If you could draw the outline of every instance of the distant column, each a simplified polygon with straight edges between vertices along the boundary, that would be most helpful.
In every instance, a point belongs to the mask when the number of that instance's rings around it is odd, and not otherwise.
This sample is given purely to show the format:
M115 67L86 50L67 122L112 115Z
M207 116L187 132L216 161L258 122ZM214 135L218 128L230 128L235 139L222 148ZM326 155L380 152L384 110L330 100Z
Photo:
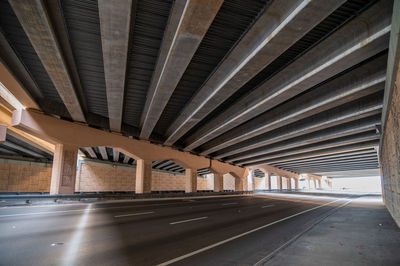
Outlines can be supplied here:
M295 179L295 188L296 190L299 189L299 181L296 177Z
M193 169L189 168L187 169L185 169L185 176L186 181L185 184L185 191L186 193L190 193L197 192L197 169Z
M279 190L282 190L282 177L281 176L277 176L277 185Z
M271 176L269 172L267 175L266 173L267 183L266 181L268 188L266 189L271 190L272 189L271 184Z
M317 187L317 183L315 179L313 179L314 187L315 190Z
M321 188L321 180L319 179L317 180L318 186L318 188Z
M223 191L223 175L219 173L213 173L214 177L214 192L219 192Z
M289 176L287 179L287 189L290 190L292 189L291 184L291 179Z
M136 194L151 193L152 173L152 162L139 159L138 161L137 159L136 172L136 187L135 192Z
M252 186L247 188L249 189L246 189L250 191L251 190L255 191L255 177L254 170L250 170L249 172L249 176L252 184L250 185Z
M50 194L73 194L75 189L76 176L76 172L78 147L68 145L60 144L56 144L55 147L53 163L51 179L50 190Z

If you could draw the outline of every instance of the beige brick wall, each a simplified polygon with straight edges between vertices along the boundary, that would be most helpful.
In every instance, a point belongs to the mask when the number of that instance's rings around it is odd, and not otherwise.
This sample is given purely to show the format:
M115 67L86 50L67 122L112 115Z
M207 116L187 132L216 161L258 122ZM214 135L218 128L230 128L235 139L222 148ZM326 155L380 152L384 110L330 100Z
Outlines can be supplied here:
M257 189L262 190L267 189L266 180L268 179L265 177L261 178L255 177L254 179L255 185L255 189Z
M82 163L80 169L77 174L77 178L76 182L75 191L82 192L105 191L135 191L135 172L132 168L132 170L124 168L116 167L115 168L110 165L99 165Z
M224 190L235 190L235 181L234 177L229 174L225 174L223 177L223 186Z
M76 191L84 192L101 191L135 191L135 178L136 174L134 168L127 169L118 167L114 168L109 165L87 164L82 162L80 170L77 175ZM183 175L165 173L153 171L152 178L152 191L185 191L185 176ZM208 175L206 179L198 177L197 183L197 190L213 190L213 175Z
M32 163L26 162L20 163L16 161L9 161L7 162L0 162L0 192L48 192L50 187L51 167L43 166Z
M135 169L126 167L112 167L112 165L105 165L90 163L82 163L76 177L75 191L80 192L109 191L135 191ZM0 192L49 192L51 175L51 167L47 166L41 166L34 163L24 162L15 162L9 161L7 162L0 162ZM185 176L165 173L153 171L152 182L152 191L183 191L185 188ZM213 175L209 174L206 178L198 177L197 182L197 190L213 190ZM224 177L224 190L234 190L235 185L234 178L227 173Z

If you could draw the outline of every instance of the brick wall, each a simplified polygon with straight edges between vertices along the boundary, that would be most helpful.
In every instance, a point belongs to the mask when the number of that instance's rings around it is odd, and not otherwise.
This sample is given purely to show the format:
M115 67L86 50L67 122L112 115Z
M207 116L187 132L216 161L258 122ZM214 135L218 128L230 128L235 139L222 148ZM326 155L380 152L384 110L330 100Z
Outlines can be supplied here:
M388 106L388 117L385 130L382 139L382 145L380 155L380 159L382 171L383 193L386 206L389 211L400 227L400 90L397 83L393 91L392 99Z
M3 160L0 163L0 192L48 192L50 187L51 165L40 164L36 163L23 162Z
M75 191L79 192L112 191L135 191L135 177L136 175L135 168L118 166L114 167L111 165L89 162L82 162L78 170L76 178ZM13 161L0 159L0 192L49 192L51 175L51 165L35 163ZM185 187L185 176L180 174L172 174L153 171L152 180L152 191L184 191ZM198 177L197 182L197 190L213 190L213 175L211 174L204 177ZM223 178L224 180L224 190L234 190L235 186L234 178L230 174L225 174Z

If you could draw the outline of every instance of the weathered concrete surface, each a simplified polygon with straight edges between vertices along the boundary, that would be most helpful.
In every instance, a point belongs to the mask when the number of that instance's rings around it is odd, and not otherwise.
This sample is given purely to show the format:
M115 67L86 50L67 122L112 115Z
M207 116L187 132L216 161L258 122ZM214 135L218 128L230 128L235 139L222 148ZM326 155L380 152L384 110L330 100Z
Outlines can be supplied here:
M191 150L266 111L310 88L352 66L386 49L390 30L390 15L392 11L392 0L384 0L378 2L359 16L345 25L287 67L229 107L188 138L186 150Z
M387 74L387 80L385 90L384 103L382 115L382 136L380 146L380 158L382 174L383 190L385 203L388 209L399 226L400 226L400 39L400 11L400 0L396 0L393 9L392 27L389 48L389 54Z
M9 1L12 7L42 63L70 114L74 121L85 122L86 120L74 87L66 62L55 34L45 7L43 1L36 0L34 1Z
M63 144L57 144L55 148L52 172L51 179L50 194L73 194L75 189L77 157L78 149L76 146L67 145Z
M281 251L269 260L264 261L256 265L303 265L316 266L322 265L326 266L347 265L369 265L373 266L378 265L400 265L400 231L397 227L382 203L375 197L363 197L340 209L325 219Z
M261 14L257 21L223 61L218 68L185 107L179 116L167 130L168 138L164 144L171 145L186 133L202 119L230 96L266 66L307 33L311 29L343 3L345 1L331 1L323 3L319 1L289 1L280 0L272 2L270 6Z
M120 132L121 128L124 100L124 96L125 80L127 60L128 49L132 12L132 0L125 0L116 2L105 0L100 0L98 4L99 8L99 14L101 34L105 77L108 109L110 128L113 131Z
M372 95L364 99L349 103L307 118L302 120L277 129L246 141L241 142L231 147L222 150L216 153L218 155L212 156L216 159L220 159L264 146L272 144L292 138L311 133L320 130L367 117L380 114L382 109L382 97L376 97L376 95Z
M327 83L322 85L315 90L306 93L243 124L201 146L202 154L206 155L249 139L305 118L355 100L361 97L376 93L384 88L386 64L387 59L387 55L382 55L374 60L343 75Z
M140 136L143 140L149 138L164 109L191 60L223 2L223 0L190 0L175 1L163 41L160 54L147 96L145 105L141 120L142 128Z

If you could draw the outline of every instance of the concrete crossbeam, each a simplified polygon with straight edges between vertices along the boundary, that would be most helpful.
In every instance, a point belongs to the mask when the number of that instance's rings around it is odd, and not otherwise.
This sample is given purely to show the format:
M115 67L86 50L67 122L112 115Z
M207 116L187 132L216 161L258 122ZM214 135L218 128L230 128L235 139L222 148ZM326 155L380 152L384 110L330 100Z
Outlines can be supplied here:
M376 129L376 126L380 124L380 114L372 117L337 126L299 137L276 143L277 144L262 147L245 153L242 153L237 156L233 156L226 160L228 162L238 161L274 152L285 150L302 146L307 145L318 143L320 142L338 138L356 134L369 131Z
M51 22L43 1L38 0L26 1L11 0L10 3L23 28L42 63L65 105L72 118L76 121L83 122L87 121L83 112L78 98L62 52L54 31Z
M375 147L379 144L379 140L375 139L375 140L368 141L357 143L346 145L336 147L320 150L309 152L300 153L292 155L286 156L265 160L261 162L256 163L242 164L241 165L248 167L248 166L257 165L262 163L273 164L281 162L292 161L290 160L298 159L318 157L326 155L336 154L346 152L364 150L369 149Z
M269 133L263 134L257 137L239 143L233 146L216 153L216 155L212 158L220 159L237 154L282 141L292 138L300 136L320 130L367 117L380 114L382 107L382 98L375 95L337 107L294 123L279 128Z
M167 134L168 138L165 143L167 145L172 145L202 119L230 96L266 66L272 62L281 54L303 36L311 29L343 3L345 1L331 1L322 3L318 1L289 1L279 0L272 2L270 6L260 16L255 24L250 28L246 34L233 49L207 81L185 107L179 116L167 130Z
M192 135L186 142L185 150L192 150L212 139L270 109L312 87L380 52L387 49L390 30L390 16L392 9L392 0L378 2L359 16L341 28L301 57L257 88L214 118ZM337 40L341 40L339 46Z
M174 2L169 21L166 29L154 74L151 81L142 115L141 122L142 130L141 128L140 138L145 139L149 138L163 111L203 38L219 10L224 0L178 0Z
M273 159L281 157L304 153L314 151L322 150L335 147L341 146L368 141L375 140L379 140L379 135L374 131L370 132L367 132L331 140L317 144L309 146L290 149L284 151L267 154L267 153L261 156L253 157L249 159L239 160L234 162L241 164L246 164L253 163L261 161Z
M234 129L216 138L203 146L201 154L206 155L246 140L252 138L307 117L311 116L330 109L382 90L384 86L385 76L386 55L382 55L368 63L333 80L309 92L270 111L265 113L250 121L241 125Z
M139 140L128 138L118 134L115 134L84 125L63 120L31 110L17 110L13 112L12 126L40 138L44 138L55 144L66 144L78 147L110 147L136 160L144 160L149 162L151 169L152 161L171 161L185 168L196 169L202 169L207 168L211 165L218 173L229 173L238 179L243 179L247 174L247 170L244 168L203 157L161 146L149 143L148 141ZM79 132L79 137L76 137L76 132Z
M100 25L103 56L105 81L106 85L107 103L109 119L110 129L119 133L121 129L124 99L125 80L130 31L132 15L132 0L121 0L116 2L105 0L99 0L98 4Z

